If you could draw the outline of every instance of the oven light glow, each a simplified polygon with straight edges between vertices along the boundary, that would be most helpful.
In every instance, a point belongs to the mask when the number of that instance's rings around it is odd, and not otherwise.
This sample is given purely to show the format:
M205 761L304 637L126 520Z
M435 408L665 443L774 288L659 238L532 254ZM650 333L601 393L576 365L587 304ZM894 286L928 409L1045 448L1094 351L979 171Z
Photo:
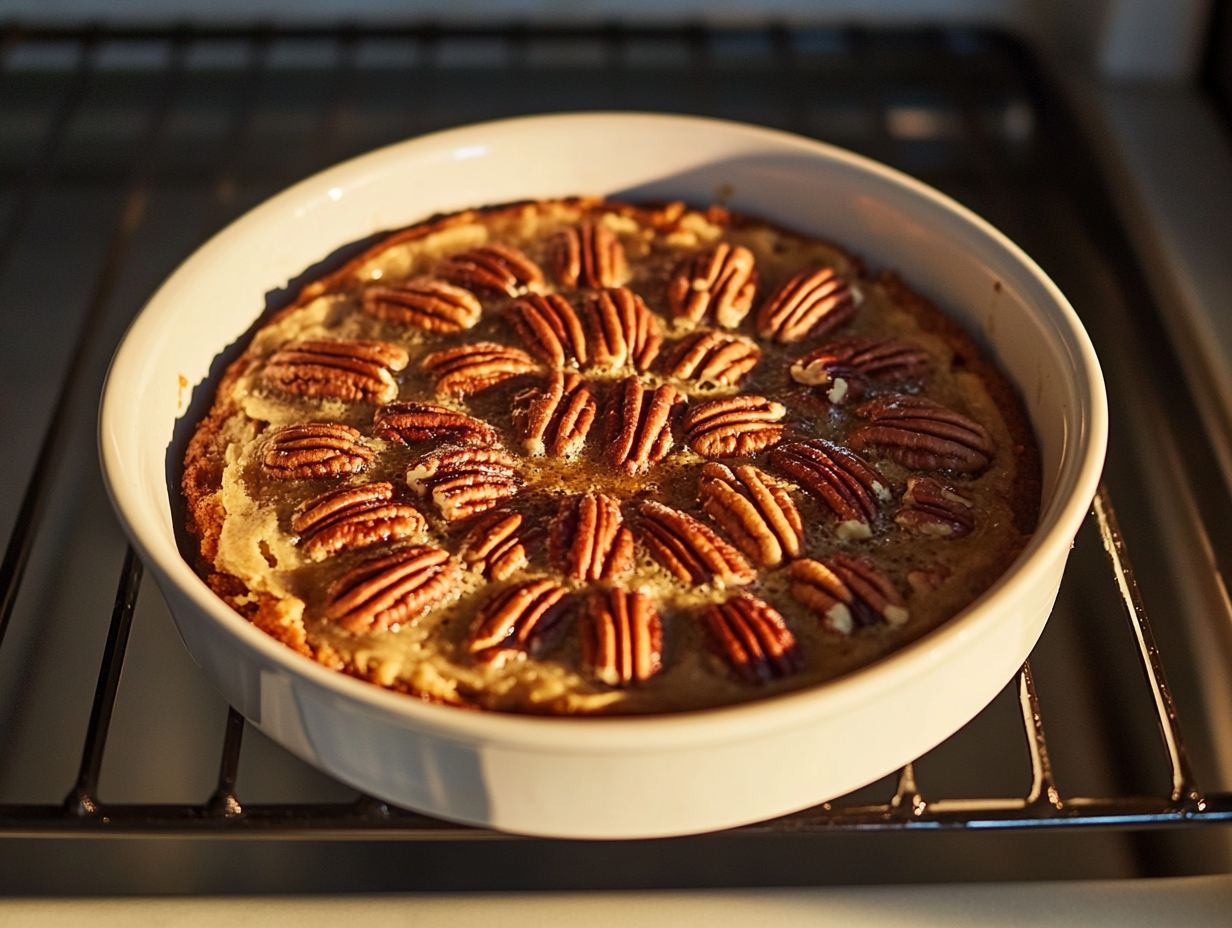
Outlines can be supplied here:
M468 146L459 148L454 151L454 160L465 160L486 155L489 152L487 146L479 145L474 146Z
M328 191L328 195L332 200L337 201L341 199L343 195L343 190L340 188L332 188Z

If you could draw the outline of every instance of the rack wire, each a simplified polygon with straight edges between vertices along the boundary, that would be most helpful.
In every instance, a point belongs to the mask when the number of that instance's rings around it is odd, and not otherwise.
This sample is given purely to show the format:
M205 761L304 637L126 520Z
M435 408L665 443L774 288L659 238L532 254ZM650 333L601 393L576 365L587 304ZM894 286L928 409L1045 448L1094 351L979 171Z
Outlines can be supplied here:
M364 68L412 79L420 95L402 106L409 111L429 110L431 97L454 94L462 104L392 128L421 130L473 118L563 107L664 108L749 118L847 143L959 193L1014 233L1011 186L1031 159L1041 113L1051 104L1024 49L1002 36L967 30L902 33L774 28L722 32L703 28L449 29L431 25L376 29L55 29L11 26L0 32L1 81L23 55L68 49L57 99L45 117L43 133L21 164L0 164L0 176L12 189L0 221L0 271L11 262L26 233L33 205L54 174L68 136L108 58L127 46L131 67L147 69L148 100L134 155L117 171L118 206L85 313L0 565L0 646L4 640L66 450L67 423L87 386L88 357L98 352L103 322L160 175L184 166L166 163L165 136L188 74L201 67L202 49L223 44L234 52L229 74L238 75L217 155L193 177L212 191L205 232L213 231L244 205L235 192L255 176L272 190L376 140L347 135L348 118L358 96L374 93ZM1114 586L1151 700L1170 777L1166 795L1063 796L1054 778L1041 708L1029 660L1017 675L1017 693L1030 764L1028 793L1004 798L931 799L910 763L899 772L894 793L878 804L842 799L736 831L755 834L1118 827L1147 828L1232 820L1232 793L1199 791L1182 739L1181 724L1107 488L1101 485L1090 515L1107 557L1108 583ZM235 791L246 722L232 709L227 718L215 791L201 804L106 803L99 798L99 778L144 568L131 547L124 558L76 781L61 804L0 804L0 836L179 835L480 840L505 835L433 819L363 796L351 803L243 803ZM312 104L319 116L309 154L287 165L254 165L253 131L263 90L293 45L301 57L296 67L320 70ZM479 87L485 108L467 110Z

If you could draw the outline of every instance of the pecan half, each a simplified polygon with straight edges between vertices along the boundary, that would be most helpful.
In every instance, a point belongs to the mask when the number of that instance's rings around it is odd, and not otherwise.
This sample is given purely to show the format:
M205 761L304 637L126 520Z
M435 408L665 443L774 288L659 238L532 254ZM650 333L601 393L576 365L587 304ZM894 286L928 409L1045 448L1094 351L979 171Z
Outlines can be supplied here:
M454 333L470 329L479 321L482 311L481 303L470 291L430 277L415 277L395 286L369 286L363 293L362 308L365 313L381 319L431 332Z
M989 464L996 452L995 442L985 428L967 417L943 405L925 397L896 394L872 400L857 408L856 413L871 423L852 432L847 440L855 448L875 446L892 459L913 470L951 470L963 472L978 472Z
M490 448L454 448L433 452L418 459L406 473L407 484L421 496L429 494L445 520L451 522L485 511L516 494L521 484L514 459L502 450Z
M707 633L706 638L710 647L732 670L743 681L750 684L764 684L773 679L787 677L803 669L804 660L795 638L779 613L762 600L748 595L740 595L707 607L699 617Z
M540 537L539 532L527 532L524 518L521 514L502 510L497 510L486 514L479 519L463 540L461 550L462 559L489 580L502 581L529 564L527 546Z
M647 371L658 356L662 342L657 320L641 298L629 289L621 287L608 289L587 295L583 303L590 366L606 369L617 369L628 366L640 371Z
M756 574L742 554L703 523L687 514L653 501L647 501L640 506L639 536L655 560L684 583L698 585L714 581L723 586L744 586L754 581Z
M403 539L426 529L426 521L421 513L412 506L394 501L394 486L386 481L361 486L342 488L311 499L297 508L291 527L299 536L309 558L317 562L337 553L356 549L378 543Z
M591 594L586 601L581 633L584 666L590 674L609 686L625 686L646 681L662 669L663 632L661 619L648 590L627 591L614 588Z
M931 358L923 349L913 344L888 338L853 337L834 341L797 359L790 367L790 376L798 383L826 388L826 395L831 402L837 404L847 400L857 400L867 391L869 384L879 382L902 382L925 373L931 367Z
M975 527L974 500L960 493L956 489L933 478L914 475L908 478L906 491L903 497L904 506L895 517L896 523L910 530L937 537L956 538L969 534Z
M787 490L776 480L752 465L738 465L734 471L723 464L709 462L702 467L698 493L704 511L719 524L742 552L763 567L776 567L786 559L798 556L803 542L804 526L799 513Z
M662 460L672 448L673 440L671 426L673 418L686 403L686 398L670 385L661 385L652 392L634 375L623 381L607 404L607 444L603 458L609 465L631 475L645 473L654 464Z
M544 277L539 267L518 249L504 244L492 242L444 258L435 266L436 275L469 290L495 297L515 297L530 292L542 292Z
M782 343L794 342L809 337L820 337L849 321L855 314L857 307L851 287L829 267L818 270L801 272L793 277L775 291L760 308L757 319L758 334L763 338Z
M712 317L718 325L728 328L737 327L749 312L757 288L758 274L752 252L743 246L720 242L679 265L668 287L667 297L673 320L695 324Z
M404 548L388 555L370 560L347 572L330 586L324 608L325 616L347 631L358 634L396 627L423 614L455 590L463 570L443 549L421 545Z
M550 259L556 279L565 287L607 288L621 285L629 277L625 251L618 237L603 224L586 221L577 226L564 229L553 237L549 246Z
M577 312L569 301L558 294L531 294L515 300L507 309L506 318L529 351L545 363L557 367L573 364L584 366L589 358L586 335Z
M771 452L770 459L774 465L797 480L832 511L840 521L836 533L840 539L871 538L871 525L879 510L878 501L889 500L890 494L879 474L861 457L841 446L822 439L779 445Z
M330 477L361 472L373 461L375 454L363 441L358 431L344 424L328 422L307 422L281 428L268 439L261 453L261 463L266 474L279 479Z
M559 640L566 627L565 620L572 604L565 588L549 579L536 579L517 585L494 596L482 607L467 642L467 649L477 661L499 666L512 658L528 655L537 656L551 649Z
M778 443L782 437L785 427L777 422L786 414L785 406L756 395L740 395L692 406L687 412L682 423L685 430L687 443L692 450L705 457L727 457L753 454Z
M558 514L551 522L549 530L549 556L554 567L563 574L576 580L591 581L616 578L626 574L633 568L634 546L632 533L625 525L618 501L603 494L588 494L562 499Z
M499 434L487 423L445 406L424 403L400 402L377 408L374 418L374 435L381 439L406 443L430 441L482 446L500 446Z
M852 556L839 552L824 562L808 559L795 560L789 568L790 588L793 596L822 619L824 625L836 632L849 635L855 627L864 627L880 622L897 627L908 621L909 613L904 601L893 585L869 558Z
M297 396L335 398L347 401L389 402L397 397L398 387L391 374L404 368L409 360L406 351L387 342L340 339L310 339L288 343L269 357L264 370L265 380L278 389Z
M721 386L734 386L756 366L761 355L760 349L747 338L712 330L695 333L678 342L664 362L664 371L667 376L700 384L713 384Z
M514 398L513 421L517 437L528 454L535 456L565 457L574 455L581 451L597 413L597 404L589 386L578 374L557 371L550 375L545 384L522 391Z
M478 393L512 378L536 370L537 365L526 353L514 348L490 342L481 342L467 345L462 345L429 354L421 362L422 369L434 379L436 393L461 398Z

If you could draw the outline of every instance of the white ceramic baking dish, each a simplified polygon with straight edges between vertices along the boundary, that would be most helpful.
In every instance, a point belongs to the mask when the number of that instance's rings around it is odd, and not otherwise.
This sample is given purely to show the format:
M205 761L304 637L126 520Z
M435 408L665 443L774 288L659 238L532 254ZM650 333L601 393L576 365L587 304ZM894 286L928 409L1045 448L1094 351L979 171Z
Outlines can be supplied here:
M1082 521L1102 469L1107 427L1106 398L1097 359L1079 320L1058 289L1021 250L985 222L939 193L882 165L824 144L751 126L693 118L635 114L576 114L508 120L439 133L378 150L310 178L249 212L203 246L164 283L133 324L113 360L102 403L99 442L107 485L120 519L165 596L189 652L226 699L267 735L307 761L380 799L440 817L540 836L627 838L695 833L756 821L813 805L877 779L935 746L977 714L1014 674L1036 641L1050 613L1073 537ZM825 685L730 708L649 718L601 719L539 718L466 711L417 701L327 670L262 634L217 599L179 556L173 526L167 449L178 420L219 353L242 335L265 308L265 297L346 243L463 207L575 194L600 194L633 201L679 198L701 206L720 198L731 207L844 245L876 267L891 267L969 329L1019 387L1036 431L1043 460L1043 505L1038 533L1012 569L970 608L926 637L867 668Z

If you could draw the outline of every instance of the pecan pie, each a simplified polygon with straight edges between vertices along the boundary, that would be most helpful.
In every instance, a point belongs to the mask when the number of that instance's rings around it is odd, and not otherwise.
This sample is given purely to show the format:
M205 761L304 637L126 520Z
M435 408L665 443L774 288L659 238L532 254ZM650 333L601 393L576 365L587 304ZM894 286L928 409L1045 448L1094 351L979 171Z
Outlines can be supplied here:
M947 621L994 583L1022 549L1035 525L1040 481L1036 447L1019 398L963 331L889 271L873 277L842 248L719 208L647 207L583 198L469 210L393 232L313 281L255 326L245 350L217 382L211 412L198 423L185 460L183 487L199 571L220 597L269 635L328 667L421 699L471 708L551 714L642 714L721 706L825 682L875 660Z

